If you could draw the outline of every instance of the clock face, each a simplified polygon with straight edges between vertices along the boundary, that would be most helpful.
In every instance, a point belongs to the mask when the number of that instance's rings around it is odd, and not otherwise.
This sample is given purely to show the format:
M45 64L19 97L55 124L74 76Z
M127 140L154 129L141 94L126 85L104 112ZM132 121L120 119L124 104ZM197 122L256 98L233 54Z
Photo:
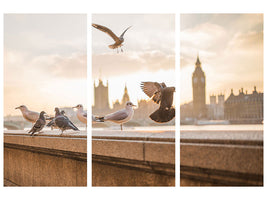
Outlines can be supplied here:
M201 81L202 82L204 83L204 78L202 76Z
M196 77L193 79L194 83L197 83L197 77Z

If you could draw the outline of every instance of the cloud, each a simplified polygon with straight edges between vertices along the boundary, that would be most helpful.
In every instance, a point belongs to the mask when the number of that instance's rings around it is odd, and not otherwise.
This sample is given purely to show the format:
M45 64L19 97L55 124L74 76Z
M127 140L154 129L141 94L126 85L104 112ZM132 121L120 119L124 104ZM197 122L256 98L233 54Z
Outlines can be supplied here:
M86 78L87 76L87 56L82 54L73 54L75 55L67 56L54 56L53 59L53 63L49 66L47 68L43 68L48 72L51 72L54 76L58 77L62 77L71 79L76 78Z
M263 31L259 32L251 31L247 33L240 33L240 32L235 34L232 40L229 41L228 45L226 50L228 51L241 52L241 53L248 52L250 53L254 51L254 52L261 53L259 52L263 53Z
M135 52L124 54L93 54L92 59L93 76L96 78L100 76L100 74L106 76L114 76L132 73L140 71L153 71L173 69L175 66L175 56L173 55L166 54L160 51L148 51L141 53L133 53Z
M200 24L194 27L187 29L183 30L180 35L181 37L181 45L192 45L198 48L207 49L216 46L214 45L218 45L218 41L220 41L225 38L227 32L226 31L223 27L216 24L212 24L207 22L207 23Z

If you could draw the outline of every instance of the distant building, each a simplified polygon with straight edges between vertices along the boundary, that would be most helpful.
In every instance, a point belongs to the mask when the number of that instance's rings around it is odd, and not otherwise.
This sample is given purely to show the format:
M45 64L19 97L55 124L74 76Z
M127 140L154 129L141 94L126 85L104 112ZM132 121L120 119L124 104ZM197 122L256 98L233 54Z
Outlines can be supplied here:
M180 115L181 123L187 123L187 121L192 121L194 117L193 112L193 103L192 101L188 103L186 103L180 106Z
M223 120L224 118L224 95L220 94L219 96L218 94L218 104L217 101L217 97L214 95L210 96L210 103L211 104L207 105L208 114L207 112L208 118L208 119L213 120Z
M238 95L234 95L233 92L233 88L230 95L225 102L224 111L225 118L226 120L230 120L231 123L262 123L263 119L263 93L259 92L258 93L255 86L252 94L248 94L243 92L243 88L240 89Z
M195 64L195 69L192 76L192 80L193 96L193 114L196 119L206 118L207 117L206 102L206 93L205 89L206 83L205 79L205 74L201 67L201 63L199 59L199 56L197 56L197 60Z
M109 101L108 84L108 80L105 87L102 80L100 79L99 78L99 82L97 87L94 81L94 105L93 110L97 112L102 112L108 110L110 110Z

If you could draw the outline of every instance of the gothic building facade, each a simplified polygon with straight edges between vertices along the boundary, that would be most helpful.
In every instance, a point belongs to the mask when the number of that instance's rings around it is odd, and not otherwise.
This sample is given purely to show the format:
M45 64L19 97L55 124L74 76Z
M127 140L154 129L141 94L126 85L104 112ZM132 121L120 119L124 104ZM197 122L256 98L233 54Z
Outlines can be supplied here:
M110 110L109 101L108 85L108 81L106 82L106 86L104 85L102 80L100 79L99 78L98 85L97 87L95 81L94 84L94 103L93 110L100 113L105 111Z
M262 123L263 119L263 93L257 91L255 85L252 94L244 93L243 88L240 89L238 95L234 95L233 90L232 88L231 93L230 95L225 102L224 107L224 111L225 119L230 121L232 123Z

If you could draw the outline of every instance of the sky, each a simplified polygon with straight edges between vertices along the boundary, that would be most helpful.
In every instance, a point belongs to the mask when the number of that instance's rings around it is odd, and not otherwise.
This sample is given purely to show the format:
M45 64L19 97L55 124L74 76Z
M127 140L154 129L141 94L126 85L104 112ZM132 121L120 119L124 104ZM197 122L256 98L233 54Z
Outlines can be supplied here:
M92 78L98 86L98 79L101 78L105 84L108 79L109 89L109 95L110 107L117 99L121 101L124 91L125 83L127 87L130 99L136 105L138 99L149 99L142 91L139 84L143 81L150 81L165 82L167 86L175 86L175 14L92 14L92 23L99 24L108 27L119 37L123 31L130 26L132 26L124 35L123 52L116 53L117 51L109 48L108 45L115 43L110 36L92 27Z
M86 108L86 95L87 53L86 41L87 33L86 14L5 14L4 17L4 115L20 115L20 111L13 108L24 104L31 110L39 112L43 110L50 114L54 114L54 107L75 106L82 103Z
M242 88L250 94L256 85L258 91L263 92L263 14L180 14L180 83L181 87L180 96L180 104L191 102L192 98L192 74L194 70L196 60L198 55L202 64L202 68L206 76L206 102L209 103L209 96L213 94L217 95L221 93L225 95L225 100L230 94L232 88L235 95L238 95L240 89Z

